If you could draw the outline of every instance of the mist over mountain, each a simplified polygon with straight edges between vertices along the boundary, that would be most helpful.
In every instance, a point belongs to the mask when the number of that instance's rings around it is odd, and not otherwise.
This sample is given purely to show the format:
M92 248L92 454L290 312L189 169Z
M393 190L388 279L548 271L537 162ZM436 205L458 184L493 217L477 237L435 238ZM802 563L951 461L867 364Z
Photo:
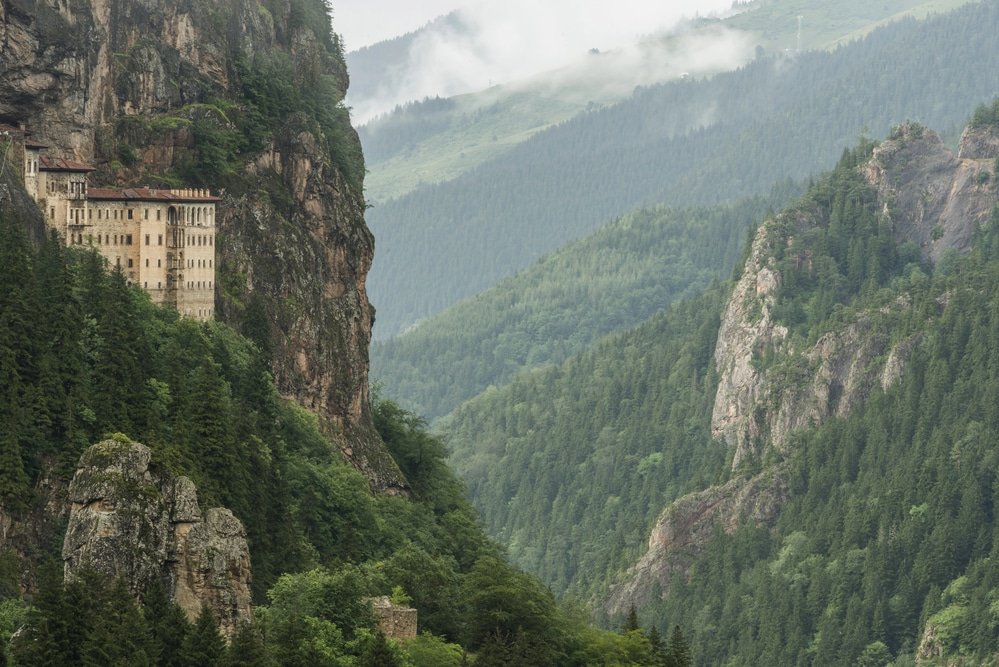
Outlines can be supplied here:
M480 2L434 20L415 32L349 53L346 60L353 77L359 75L368 82L352 89L348 100L357 122L363 123L404 103L435 96L448 97L481 90L566 67L585 66L592 51L633 51L642 38L671 30L686 18L731 10L731 0L717 0L652 3L628 0L610 5L592 0L537 3L524 0ZM677 69L651 59L636 60L633 54L628 62L622 60L614 72L630 86L663 80ZM707 60L717 60L722 57L720 44L693 46L690 51Z
M370 280L370 294L380 313L375 335L384 339L509 275L570 240L590 232L612 216L653 201L679 206L711 204L765 191L785 177L804 178L828 165L863 132L887 132L891 125L915 117L942 128L957 128L966 116L968 105L987 101L998 90L990 69L999 64L995 38L999 14L994 5L982 2L922 22L908 19L890 24L838 50L760 58L738 71L699 81L681 81L643 89L619 105L578 116L519 145L507 153L447 183L425 186L404 197L369 208L367 219L378 237L379 251Z

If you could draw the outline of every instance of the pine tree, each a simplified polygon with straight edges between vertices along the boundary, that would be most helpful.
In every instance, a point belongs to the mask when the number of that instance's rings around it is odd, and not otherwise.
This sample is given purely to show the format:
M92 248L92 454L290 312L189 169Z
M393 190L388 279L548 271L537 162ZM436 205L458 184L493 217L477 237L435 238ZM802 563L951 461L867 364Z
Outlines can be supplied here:
M82 648L83 667L151 667L154 663L148 652L150 638L149 629L145 623L133 598L123 580L118 579L101 605L100 612L96 614L90 631Z
M211 611L207 606L203 606L201 611L194 625L184 638L180 651L182 667L220 667L222 659L225 653L225 643L218 630L215 619Z
M636 631L641 629L640 623L639 623L635 606L632 604L630 607L627 615L621 630L623 634L627 634L629 632Z
M267 654L265 645L259 631L253 625L246 623L240 625L227 650L223 663L224 667L273 667L274 663Z
M669 667L691 667L692 663L692 658L690 648L678 624L674 628L670 638L666 664Z
M190 625L180 607L169 599L161 582L157 580L149 588L146 593L143 606L143 614L150 631L149 653L159 667L184 667L181 656L184 639L190 629Z

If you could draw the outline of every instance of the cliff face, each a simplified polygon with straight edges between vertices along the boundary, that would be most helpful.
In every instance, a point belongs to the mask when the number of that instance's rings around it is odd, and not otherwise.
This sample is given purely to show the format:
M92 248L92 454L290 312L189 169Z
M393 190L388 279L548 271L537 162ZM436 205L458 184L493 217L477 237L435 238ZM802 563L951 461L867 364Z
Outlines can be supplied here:
M810 345L794 338L773 315L782 283L778 259L791 251L794 240L819 223L807 206L789 210L765 222L757 231L741 277L735 285L721 322L714 358L719 380L712 412L712 432L732 450L733 471L763 463L772 452L777 460L789 453L793 433L851 413L878 387L887 390L903 377L909 356L921 338L892 339L891 320L905 316L911 306L905 298L873 311L860 311ZM915 124L901 125L891 138L875 148L871 159L859 168L864 179L877 194L877 206L882 212L881 224L890 224L896 243L915 243L929 260L936 261L948 251L968 251L975 231L989 220L997 200L994 184L997 134L987 130L967 130L956 158L933 133ZM787 497L787 485L779 464L753 476L740 475L726 484L681 498L665 509L653 529L647 553L612 592L604 607L609 614L623 614L632 603L638 608L651 602L656 588L665 596L674 577L687 576L689 567L717 527L731 533L743 522L772 527ZM806 253L793 258L797 265L807 267L812 258Z
M333 137L329 127L302 113L286 115L262 145L243 147L236 164L214 165L221 174L217 182L205 182L203 173L189 167L244 138L229 115L247 113L246 64L261 56L285 65L293 87L307 88L313 80L333 81L329 99L315 113L328 113L342 101L348 81L338 43L317 29L309 11L325 16L322 2L310 0L227 0L218 3L195 0L13 0L0 4L0 120L26 124L40 142L99 167L95 179L104 183L155 184L180 175L193 185L224 190L219 220L217 311L221 318L245 330L252 319L258 341L272 349L274 374L281 392L319 413L343 454L369 477L374 490L404 490L406 482L372 428L367 384L368 352L373 315L364 286L373 255L373 239L363 220L364 203L358 174L346 174L344 165L360 153L357 138L343 111Z
M193 482L184 477L175 477L151 465L152 451L139 443L110 439L89 448L81 458L68 492L69 520L62 549L67 579L84 567L112 577L121 576L135 595L142 595L152 582L160 579L192 622L204 606L210 607L224 634L232 636L240 623L250 621L250 557L243 524L228 510L217 507L202 513Z

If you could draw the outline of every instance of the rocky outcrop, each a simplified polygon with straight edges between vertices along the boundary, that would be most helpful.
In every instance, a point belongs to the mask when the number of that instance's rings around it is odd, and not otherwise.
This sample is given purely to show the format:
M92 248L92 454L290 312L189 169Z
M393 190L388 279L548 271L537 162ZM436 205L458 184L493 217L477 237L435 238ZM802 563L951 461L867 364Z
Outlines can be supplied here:
M964 131L960 140L958 159L985 160L994 160L999 158L999 129L991 126L969 126Z
M754 477L740 476L723 485L683 497L668 506L660 516L651 534L647 553L627 574L626 580L613 588L604 609L612 617L625 614L631 606L642 608L653 602L655 596L665 597L676 577L688 578L692 564L718 528L729 534L745 523L771 527L779 516L780 510L788 495L784 470L776 469Z
M84 567L111 577L121 577L136 596L141 596L153 581L162 581L192 622L204 605L211 609L225 635L231 636L241 622L251 621L250 560L243 524L228 510L216 507L202 514L194 485L188 478L173 476L153 464L151 449L122 438L104 441L88 449L81 458L68 493L70 513L62 550L67 579Z
M975 231L989 220L997 200L995 184L995 158L979 157L993 154L992 143L999 141L990 130L968 130L964 134L959 158L948 149L937 134L915 123L907 123L896 128L889 139L875 148L872 158L864 168L864 176L868 183L877 190L878 200L893 225L894 234L899 243L912 242L919 246L926 256L936 261L948 250L966 251L970 246Z
M222 3L193 0L9 0L0 4L0 122L27 123L37 140L98 167L97 178L106 183L163 185L163 177L189 163L197 149L195 123L230 133L233 128L217 100L245 103L243 68L257 57L288 63L292 85L306 87L305 76L332 82L329 114L346 94L348 79L336 36L324 35L285 0L233 0ZM273 373L282 393L319 413L340 452L368 477L375 491L404 491L407 483L372 427L368 390L368 348L374 315L364 286L373 255L373 239L364 222L365 204L358 175L348 179L343 164L360 161L359 141L343 112L333 138L303 116L290 116L281 122L283 129L259 154L247 156L241 173L229 174L218 220L219 236L217 314L239 329L255 316L254 329L267 332L265 344L273 351ZM313 0L320 16L324 15L322 0ZM219 183L190 184L218 190Z
M787 329L771 317L782 279L775 257L790 246L795 237L814 224L806 209L792 209L761 225L742 274L733 291L721 324L714 357L719 379L712 415L712 432L733 448L733 469L752 457L759 458L768 447L783 452L793 431L816 425L833 416L845 416L879 385L885 390L901 378L905 362L917 341L905 341L892 347L882 320L909 305L900 302L880 311L858 315L854 321L821 337L810 349L796 349L787 339ZM997 201L993 160L954 157L936 134L913 123L898 127L890 139L874 149L872 158L861 167L865 179L877 192L879 206L899 243L914 242L932 260L940 258L946 250L967 251L976 230L989 220ZM979 145L985 140L981 132L964 135L969 144ZM797 261L807 263L810 257L802 256Z

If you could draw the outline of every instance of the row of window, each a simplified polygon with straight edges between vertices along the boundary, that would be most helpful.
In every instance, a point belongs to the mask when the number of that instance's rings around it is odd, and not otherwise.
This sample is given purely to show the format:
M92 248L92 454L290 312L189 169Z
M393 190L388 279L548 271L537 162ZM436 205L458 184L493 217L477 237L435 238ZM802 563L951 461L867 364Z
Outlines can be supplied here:
M46 181L46 189L49 194L54 194L59 192L80 195L86 195L86 188L87 186L85 181L78 181L62 182L52 179ZM37 161L35 164L36 172L37 174Z
M36 175L38 172L38 160L28 160L26 164L26 168L25 170L27 175Z

